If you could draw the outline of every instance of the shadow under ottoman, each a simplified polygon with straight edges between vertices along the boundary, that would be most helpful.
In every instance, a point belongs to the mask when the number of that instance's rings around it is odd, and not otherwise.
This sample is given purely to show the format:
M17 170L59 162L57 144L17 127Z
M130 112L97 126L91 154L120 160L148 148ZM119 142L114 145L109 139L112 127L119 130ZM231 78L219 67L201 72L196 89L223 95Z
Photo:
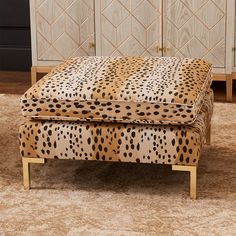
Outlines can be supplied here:
M176 117L180 121L172 124L170 120L158 120L155 124L146 120L142 122L134 120L130 121L124 118L125 122L119 122L110 114L110 121L106 120L104 116L102 121L90 118L85 116L84 120L80 118L76 117L81 112L73 113L73 116L67 114L61 120L61 116L50 116L46 119L46 114L55 112L58 103L58 99L54 99L54 105L52 105L50 100L46 106L44 102L39 111L35 104L41 100L35 97L35 91L43 86L49 88L47 94L40 94L47 99L54 86L53 81L49 79L59 72L66 71L64 68L68 68L70 64L60 67L34 87L22 98L22 108L24 115L31 118L21 126L19 131L20 145L20 149L23 160L23 165L24 185L26 189L30 189L30 176L29 169L30 163L44 163L46 159L62 159L124 162L147 163L172 165L172 170L190 172L190 195L192 199L196 199L197 168L203 144L207 141L208 145L210 142L210 126L213 109L213 92L209 89L210 83L206 86L206 90L202 99L199 110L193 118L192 122L181 124L181 117ZM81 102L72 103L77 109L84 108ZM89 104L90 108L101 105L96 97L94 104ZM70 99L64 101L64 105L69 104L71 109ZM50 111L50 106L54 108L54 111ZM136 120L140 112L135 116ZM187 118L183 114L182 119ZM58 110L62 109L59 104ZM144 110L148 110L148 105ZM41 115L42 109L45 109ZM31 99L28 98L30 93Z

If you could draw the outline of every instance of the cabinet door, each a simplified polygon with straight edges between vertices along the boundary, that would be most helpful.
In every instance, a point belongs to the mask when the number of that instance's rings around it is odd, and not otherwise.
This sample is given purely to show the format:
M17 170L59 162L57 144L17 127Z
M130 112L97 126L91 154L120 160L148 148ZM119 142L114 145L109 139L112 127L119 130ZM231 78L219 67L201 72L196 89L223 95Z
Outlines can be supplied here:
M144 55L160 55L160 52L158 52L157 47L161 47L162 40L161 39L161 0L100 0L100 39L101 55L111 56Z
M163 32L165 55L169 56L202 58L211 62L217 68L224 68L226 65L226 16L227 0L221 0L165 0L163 8L164 9Z
M1 1L0 6L0 70L21 70L25 71L30 70L31 64L31 53L30 30L30 23L29 0L10 0L6 1Z
M37 61L60 61L71 57L89 55L95 55L94 40L94 0L35 0L34 9L35 13L36 35L36 39Z

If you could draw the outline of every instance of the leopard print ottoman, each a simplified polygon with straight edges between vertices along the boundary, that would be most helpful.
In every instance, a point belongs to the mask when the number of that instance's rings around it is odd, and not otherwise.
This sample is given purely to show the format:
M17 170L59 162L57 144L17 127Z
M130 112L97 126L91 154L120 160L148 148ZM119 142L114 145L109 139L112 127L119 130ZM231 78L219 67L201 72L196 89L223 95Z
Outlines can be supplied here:
M26 92L21 98L21 107L23 115L29 119L19 129L20 149L23 161L24 184L26 189L30 188L29 170L29 163L43 163L47 159L63 159L143 163L171 165L173 170L190 171L190 192L191 198L196 199L196 172L203 144L210 136L210 123L213 110L213 93L210 89L211 81L211 65L202 60L194 59L161 58L155 57L121 57L117 58L103 57L83 57L69 60L56 68Z
M57 120L75 120L88 121L130 123L173 124L189 124L193 123L202 105L204 96L209 89L211 84L211 65L203 60L195 59L162 58L156 57L120 57L116 58L106 57L82 57L70 60L55 69L31 88L22 96L21 103L21 108L24 116L29 118Z
M130 124L120 123L69 121L31 120L25 122L20 128L20 150L23 157L62 159L81 160L87 160L110 161L148 163L191 166L197 165L200 157L201 149L212 114L213 100L212 90L210 91L204 99L204 104L195 122L191 125L170 125Z

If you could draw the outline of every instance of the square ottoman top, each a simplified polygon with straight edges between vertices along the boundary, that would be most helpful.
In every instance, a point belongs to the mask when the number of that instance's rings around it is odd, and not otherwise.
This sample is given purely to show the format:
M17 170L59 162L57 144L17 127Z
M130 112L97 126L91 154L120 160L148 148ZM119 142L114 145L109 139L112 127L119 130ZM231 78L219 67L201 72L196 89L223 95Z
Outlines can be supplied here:
M211 71L212 65L203 60L186 58L184 59L160 57L81 57L68 60L60 65L29 89L21 98L21 108L24 116L37 119L83 120L113 122L136 123L179 124L190 124L194 122L204 100L205 95L209 90L211 83Z

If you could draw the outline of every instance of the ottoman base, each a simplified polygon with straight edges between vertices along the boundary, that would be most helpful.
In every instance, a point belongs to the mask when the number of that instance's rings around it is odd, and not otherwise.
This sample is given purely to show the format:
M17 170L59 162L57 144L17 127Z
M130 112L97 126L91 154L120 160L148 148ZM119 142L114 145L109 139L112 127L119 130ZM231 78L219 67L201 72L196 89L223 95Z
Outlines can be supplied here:
M194 123L189 125L174 125L136 124L84 122L37 120L31 120L27 121L21 126L19 131L20 147L23 163L24 187L30 189L30 163L37 163L44 164L46 159L59 159L88 160L118 162L148 163L153 164L164 164L171 165L173 171L184 171L190 173L190 195L192 199L196 199L197 168L203 144L205 143L210 144L210 124L213 111L213 97L211 93L206 99L201 111L198 115Z
M174 171L178 171L189 172L190 174L190 198L194 200L196 200L197 196L197 166L190 166L176 165L172 165L172 170ZM31 188L30 179L30 164L45 164L47 159L45 158L38 158L22 157L23 171L23 176L24 188L25 190L29 190ZM207 145L210 145L211 141L211 126L210 124L206 132L206 139L205 141Z

